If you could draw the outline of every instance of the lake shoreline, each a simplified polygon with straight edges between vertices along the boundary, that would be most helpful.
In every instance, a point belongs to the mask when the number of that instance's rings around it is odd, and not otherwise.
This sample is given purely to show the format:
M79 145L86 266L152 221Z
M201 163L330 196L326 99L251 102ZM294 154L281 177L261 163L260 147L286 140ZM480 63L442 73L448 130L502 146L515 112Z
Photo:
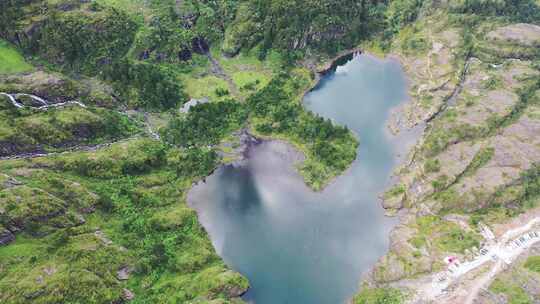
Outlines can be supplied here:
M296 159L292 164L294 170L303 179L303 175L298 166L305 160L305 153L302 148L287 138L278 138L270 136L266 137L255 133L249 127L239 130L240 145L237 151L239 158L233 162L220 164L210 175L214 174L219 170L230 170L231 166L236 167L241 166L246 168L251 157L251 151L260 145L269 142L277 142L288 147L283 150L287 159ZM389 132L385 132L389 129L386 125L390 119L392 108L400 109L411 99L408 96L404 98L386 112L384 125L382 126L385 136L390 134L389 142L392 158L399 160L391 167L389 180L384 183L389 184L393 174L403 160L399 155L411 152L407 147L397 146L400 149L396 149L396 144L395 140L399 137ZM324 74L319 74L319 78L302 97L302 105L305 109L313 112L313 110L307 108L304 103L305 96L309 93L317 89L324 77L346 63L355 58L356 50L353 50L344 55L340 56L329 64ZM348 175L355 162L358 162L358 152L355 159L343 172L327 181L320 191L312 191L317 193L321 193L330 186L335 187L335 182L341 177ZM369 278L375 267L378 262L375 262L362 271L360 278L357 282L361 282ZM382 193L375 193L376 199L375 203L379 204L376 208L385 210L380 195ZM205 210L200 204L197 208L194 200L188 199L188 204L193 210ZM363 54L370 57L375 58L379 61L393 60L400 62L394 58L389 58L381 59L375 56L368 54ZM208 225L216 225L200 217L200 211L198 211L199 217L199 221ZM396 214L389 214L384 211L384 218L396 218ZM383 241L391 243L391 232ZM302 159L294 158L298 154L304 156ZM395 224L388 228L390 232L394 230ZM381 258L389 252L387 249L378 259ZM206 184L208 177L200 181ZM353 132L357 138L361 139L359 135ZM401 219L397 219L395 223L401 222ZM233 269L233 264L227 264ZM207 231L210 236L211 228ZM242 275L248 277L246 272ZM253 285L246 290L247 293ZM188 193L188 198L190 195L191 189ZM408 93L408 86L405 91Z

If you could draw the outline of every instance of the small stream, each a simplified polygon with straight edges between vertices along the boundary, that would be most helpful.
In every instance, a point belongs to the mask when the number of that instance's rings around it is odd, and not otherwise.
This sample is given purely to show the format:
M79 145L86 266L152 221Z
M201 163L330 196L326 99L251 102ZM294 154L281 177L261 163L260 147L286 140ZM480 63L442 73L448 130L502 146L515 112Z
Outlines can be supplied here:
M306 108L332 120L336 123L346 125L359 136L360 142L357 159L349 169L321 192L316 193L307 188L294 167L303 157L288 144L278 141L264 141L249 148L247 163L240 166L223 166L191 190L188 196L189 204L197 210L201 222L207 230L218 253L229 266L249 278L251 286L244 298L248 303L265 304L331 304L344 303L357 292L361 278L388 249L388 236L397 219L385 217L378 197L388 185L392 170L416 137L404 131L397 137L390 136L385 125L392 109L407 99L405 78L398 61L380 60L367 55L358 55L323 78L316 88L305 97L304 102Z

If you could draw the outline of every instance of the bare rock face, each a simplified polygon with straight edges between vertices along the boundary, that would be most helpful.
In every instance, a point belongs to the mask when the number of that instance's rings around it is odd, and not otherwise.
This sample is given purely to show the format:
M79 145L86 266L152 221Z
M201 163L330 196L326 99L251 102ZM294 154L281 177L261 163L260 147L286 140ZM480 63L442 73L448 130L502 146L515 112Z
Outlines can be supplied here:
M380 283L391 282L399 280L405 278L407 274L405 266L400 257L392 253L389 253L381 259L374 270L373 277L376 281Z
M481 144L475 143L462 142L453 145L443 152L436 158L440 164L443 164L437 172L425 172L424 168L411 173L415 174L415 182L409 189L408 194L412 199L418 201L430 195L434 192L433 181L437 180L440 176L446 176L448 179L447 183L453 183L467 168L476 154L481 148Z
M454 49L461 39L458 31L454 28L450 28L433 37L432 35L427 54L420 56L416 53L412 54L404 54L401 52L395 55L400 61L409 78L410 84L409 95L412 97L411 102L406 103L403 109L406 126L411 127L427 120L434 115L452 94L456 88L459 71L452 63ZM425 28L433 27L435 25L429 24Z
M497 295L492 293L487 290L483 290L483 291L479 293L479 294L476 300L475 298L475 303L480 304L505 304L508 302L505 296L503 295Z
M528 84L522 80L537 76L538 72L531 68L533 62L524 60L510 59L499 65L491 65L474 58L469 61L467 73L463 78L462 88L456 98L455 102L436 120L432 123L431 136L427 135L426 141L433 146L434 138L449 134L449 138L438 141L446 146L434 156L429 155L419 159L400 174L400 183L406 187L407 205L426 200L435 191L448 188L457 196L449 198L445 201L446 207L468 206L472 209L482 206L495 190L515 180L534 163L540 161L540 153L538 149L540 129L540 109L532 103L517 121L506 126L490 124L490 119L508 117L520 101L517 91ZM479 150L493 149L493 156L479 168L467 171ZM472 134L478 132L476 140L460 138L445 130L458 130L465 127L470 128ZM485 130L489 128L496 130L492 136L482 137L480 130ZM434 170L432 166L427 166L428 160L432 164L439 164ZM440 188L434 189L434 181ZM390 205L397 203L389 200ZM481 198L476 194L482 194Z
M473 175L463 178L455 187L456 191L461 195L468 194L461 197L462 202L472 206L479 206L485 202L477 196L471 194L474 193L494 193L498 188L511 182L519 178L521 173L528 169L534 164L540 161L540 151L537 149L540 144L540 121L530 118L525 114L515 123L505 129L499 134L490 139L489 145L494 148L494 154L490 161L483 167L478 169Z
M128 289L124 288L122 292L122 299L124 299L126 301L130 301L134 299L135 295L134 296L133 292Z
M94 234L104 245L108 246L113 244L113 242L100 230L98 230L94 232Z
M382 204L384 209L389 209L398 210L403 208L403 203L405 196L404 194L400 194L402 195L397 195L392 197L388 197L383 199Z
M229 288L227 291L227 293L230 297L235 298L239 297L246 293L246 291L245 289L238 286L236 286Z
M9 176L4 174L0 174L0 190L22 185L22 183L13 178Z
M519 23L501 27L489 33L488 33L487 37L492 40L504 42L511 42L516 43L523 46L540 46L540 26L535 25L531 24Z

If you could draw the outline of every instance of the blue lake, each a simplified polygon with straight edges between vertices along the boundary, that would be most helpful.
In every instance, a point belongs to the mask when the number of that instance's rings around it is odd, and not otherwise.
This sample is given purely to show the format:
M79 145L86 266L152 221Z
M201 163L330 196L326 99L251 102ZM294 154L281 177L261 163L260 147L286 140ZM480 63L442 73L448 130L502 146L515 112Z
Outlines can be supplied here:
M389 183L391 173L399 159L396 154L404 152L403 141L389 135L386 126L390 110L406 100L406 81L398 61L377 59L367 55L359 55L322 79L316 89L305 96L304 103L306 108L332 120L337 124L346 125L359 137L358 157L349 170L332 182L324 191L316 193L307 188L294 166L303 157L289 145L278 141L263 142L251 148L246 163L240 166L225 165L190 191L188 198L190 205L197 210L202 224L208 232L217 251L228 265L248 278L252 287L244 297L247 302L259 304L329 304L344 303L358 291L361 278L388 249L388 234L396 220L385 217L378 197Z

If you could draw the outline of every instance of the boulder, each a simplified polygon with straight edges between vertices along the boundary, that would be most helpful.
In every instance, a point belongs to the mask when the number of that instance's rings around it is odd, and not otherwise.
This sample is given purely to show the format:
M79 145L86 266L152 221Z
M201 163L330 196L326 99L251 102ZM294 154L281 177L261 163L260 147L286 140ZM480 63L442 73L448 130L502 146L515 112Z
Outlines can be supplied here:
M404 194L400 194L398 195L384 198L382 202L383 208L386 209L398 210L403 208L403 201L405 197L405 195Z
M132 272L132 268L128 266L125 266L121 268L117 271L117 279L120 280L128 280L131 272Z
M6 229L0 227L0 246L7 245L16 239L12 232Z
M128 289L124 288L122 292L122 299L126 300L124 301L129 301L133 300L135 296L133 292Z

